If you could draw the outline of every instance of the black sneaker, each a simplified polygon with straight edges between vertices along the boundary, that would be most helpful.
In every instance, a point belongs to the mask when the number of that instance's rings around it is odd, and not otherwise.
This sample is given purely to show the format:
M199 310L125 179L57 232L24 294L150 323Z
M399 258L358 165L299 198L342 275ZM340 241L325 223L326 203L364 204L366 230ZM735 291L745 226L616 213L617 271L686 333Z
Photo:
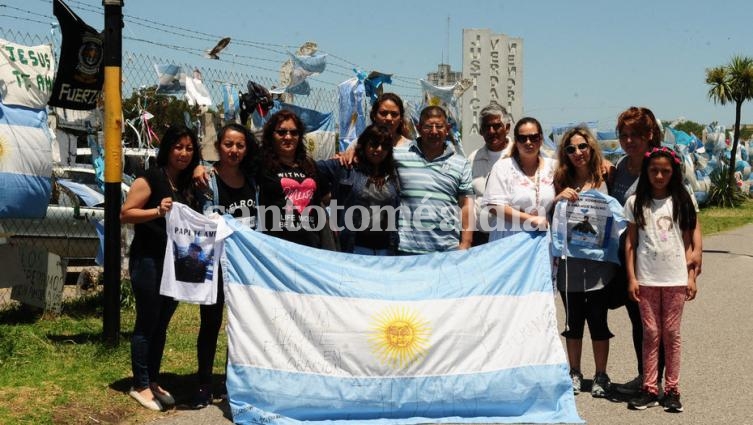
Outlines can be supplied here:
M672 413L678 413L683 411L683 407L680 401L680 396L679 392L675 389L668 392L664 397L663 401L664 411Z
M201 409L206 407L212 403L212 395L209 389L202 386L197 392L190 406L194 409Z
M599 398L605 398L610 390L611 385L611 381L608 375L603 372L599 372L601 373L596 373L592 383L591 392L592 397Z
M572 387L574 395L578 395L581 391L583 376L580 371L575 369L570 369L570 375Z
M652 394L644 390L642 390L638 395L638 396L630 400L628 404L628 407L635 410L643 410L650 407L654 407L659 405L658 395Z

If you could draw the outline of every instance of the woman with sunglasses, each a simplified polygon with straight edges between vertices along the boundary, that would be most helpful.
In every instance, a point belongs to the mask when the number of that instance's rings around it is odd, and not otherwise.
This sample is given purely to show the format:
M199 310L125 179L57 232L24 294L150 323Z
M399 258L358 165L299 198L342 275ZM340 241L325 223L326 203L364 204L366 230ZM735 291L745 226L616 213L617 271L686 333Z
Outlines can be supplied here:
M259 203L264 209L259 225L265 233L303 245L320 248L321 244L319 219L324 219L319 208L325 187L319 180L315 163L307 154L303 136L305 128L303 122L295 113L283 109L270 117L263 129L261 156L262 160L261 167L257 180L260 191Z
M595 374L591 390L592 397L605 397L610 388L611 382L606 372L609 349L609 339L614 336L609 329L607 320L608 304L606 286L612 279L618 267L615 263L568 257L559 263L557 270L557 286L565 306L567 327L562 334L566 339L566 345L570 367L570 373L574 394L580 393L582 380L581 365L582 342L585 323L587 320L591 337L595 366ZM580 194L589 190L595 190L607 195L607 186L602 174L602 155L597 141L586 127L577 127L569 130L563 135L558 152L558 164L554 177L554 186L557 193L555 200L566 199L570 201L577 201ZM596 232L586 215L583 220L574 227L586 232Z
M553 182L555 164L552 159L543 157L540 150L543 139L543 130L539 121L531 117L526 117L519 120L514 127L514 143L511 148L509 157L500 159L491 169L482 203L489 211L497 217L497 223L490 236L490 241L498 240L519 231L545 231L548 227L547 213L555 197Z
M332 197L338 203L337 214L337 223L339 231L340 251L366 255L394 255L397 248L397 208L399 204L398 179L392 154L394 146L398 139L393 130L385 126L372 124L367 127L358 138L355 149L357 161L352 168L342 166L337 159L317 161L317 168L322 181L330 184ZM377 208L381 217L377 220L369 215Z

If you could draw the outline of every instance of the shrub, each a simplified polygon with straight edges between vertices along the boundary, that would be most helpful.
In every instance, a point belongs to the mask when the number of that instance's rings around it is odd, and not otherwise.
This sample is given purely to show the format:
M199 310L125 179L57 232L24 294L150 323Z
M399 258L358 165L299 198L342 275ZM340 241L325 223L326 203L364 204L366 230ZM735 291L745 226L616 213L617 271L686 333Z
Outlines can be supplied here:
M721 207L736 207L742 204L747 198L737 185L735 181L728 180L728 166L724 165L712 171L710 176L711 182L711 186L709 190L708 199L709 204Z

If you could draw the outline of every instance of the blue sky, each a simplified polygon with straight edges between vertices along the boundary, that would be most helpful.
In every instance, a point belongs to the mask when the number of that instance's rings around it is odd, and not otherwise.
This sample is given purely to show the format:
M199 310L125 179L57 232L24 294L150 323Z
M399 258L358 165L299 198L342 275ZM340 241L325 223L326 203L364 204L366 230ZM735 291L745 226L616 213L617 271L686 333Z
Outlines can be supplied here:
M664 121L682 117L705 124L715 120L729 126L734 120L734 106L717 106L706 98L705 68L727 63L733 54L753 56L753 4L748 0L713 2L693 0L677 1L497 1L485 0L431 1L387 0L366 2L359 0L209 1L125 0L126 37L144 38L196 50L210 49L213 43L195 38L198 33L232 37L224 57L234 54L255 58L243 60L254 64L253 74L274 77L287 49L292 51L305 41L316 41L321 51L331 54L328 69L316 79L315 86L332 86L352 76L349 69L354 65L367 71L376 70L397 75L392 90L405 95L417 95L419 79L448 59L453 69L462 70L462 28L484 28L524 39L524 114L539 118L545 126L598 119L600 128L613 128L617 113L632 105L648 106ZM41 34L49 31L49 25L30 21L51 21L51 0L3 0L0 13L0 27ZM125 40L123 49L194 62L199 66L212 65L198 54L180 53L174 49ZM101 0L67 0L68 5L94 28L103 28ZM141 18L194 31L194 37L179 36L163 31L184 32L159 25L160 31L127 22ZM753 122L753 103L743 106L743 122ZM241 40L263 43L254 47L237 42Z

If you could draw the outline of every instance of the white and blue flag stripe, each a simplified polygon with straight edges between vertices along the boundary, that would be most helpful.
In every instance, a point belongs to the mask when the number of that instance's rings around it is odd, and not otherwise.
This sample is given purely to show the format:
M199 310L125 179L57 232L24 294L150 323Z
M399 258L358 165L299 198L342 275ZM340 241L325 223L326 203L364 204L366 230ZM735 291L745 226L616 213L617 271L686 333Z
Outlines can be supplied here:
M40 218L45 216L51 193L51 174L52 170L51 137L47 124L47 113L45 109L34 109L18 106L8 106L0 103L0 188L0 218Z
M228 315L229 359L227 385L234 422L242 424L289 424L308 423L349 424L498 423L527 422L531 423L580 422L575 407L566 360L557 331L547 238L523 234L467 251L402 257L370 257L312 249L238 228L225 242L223 267Z

